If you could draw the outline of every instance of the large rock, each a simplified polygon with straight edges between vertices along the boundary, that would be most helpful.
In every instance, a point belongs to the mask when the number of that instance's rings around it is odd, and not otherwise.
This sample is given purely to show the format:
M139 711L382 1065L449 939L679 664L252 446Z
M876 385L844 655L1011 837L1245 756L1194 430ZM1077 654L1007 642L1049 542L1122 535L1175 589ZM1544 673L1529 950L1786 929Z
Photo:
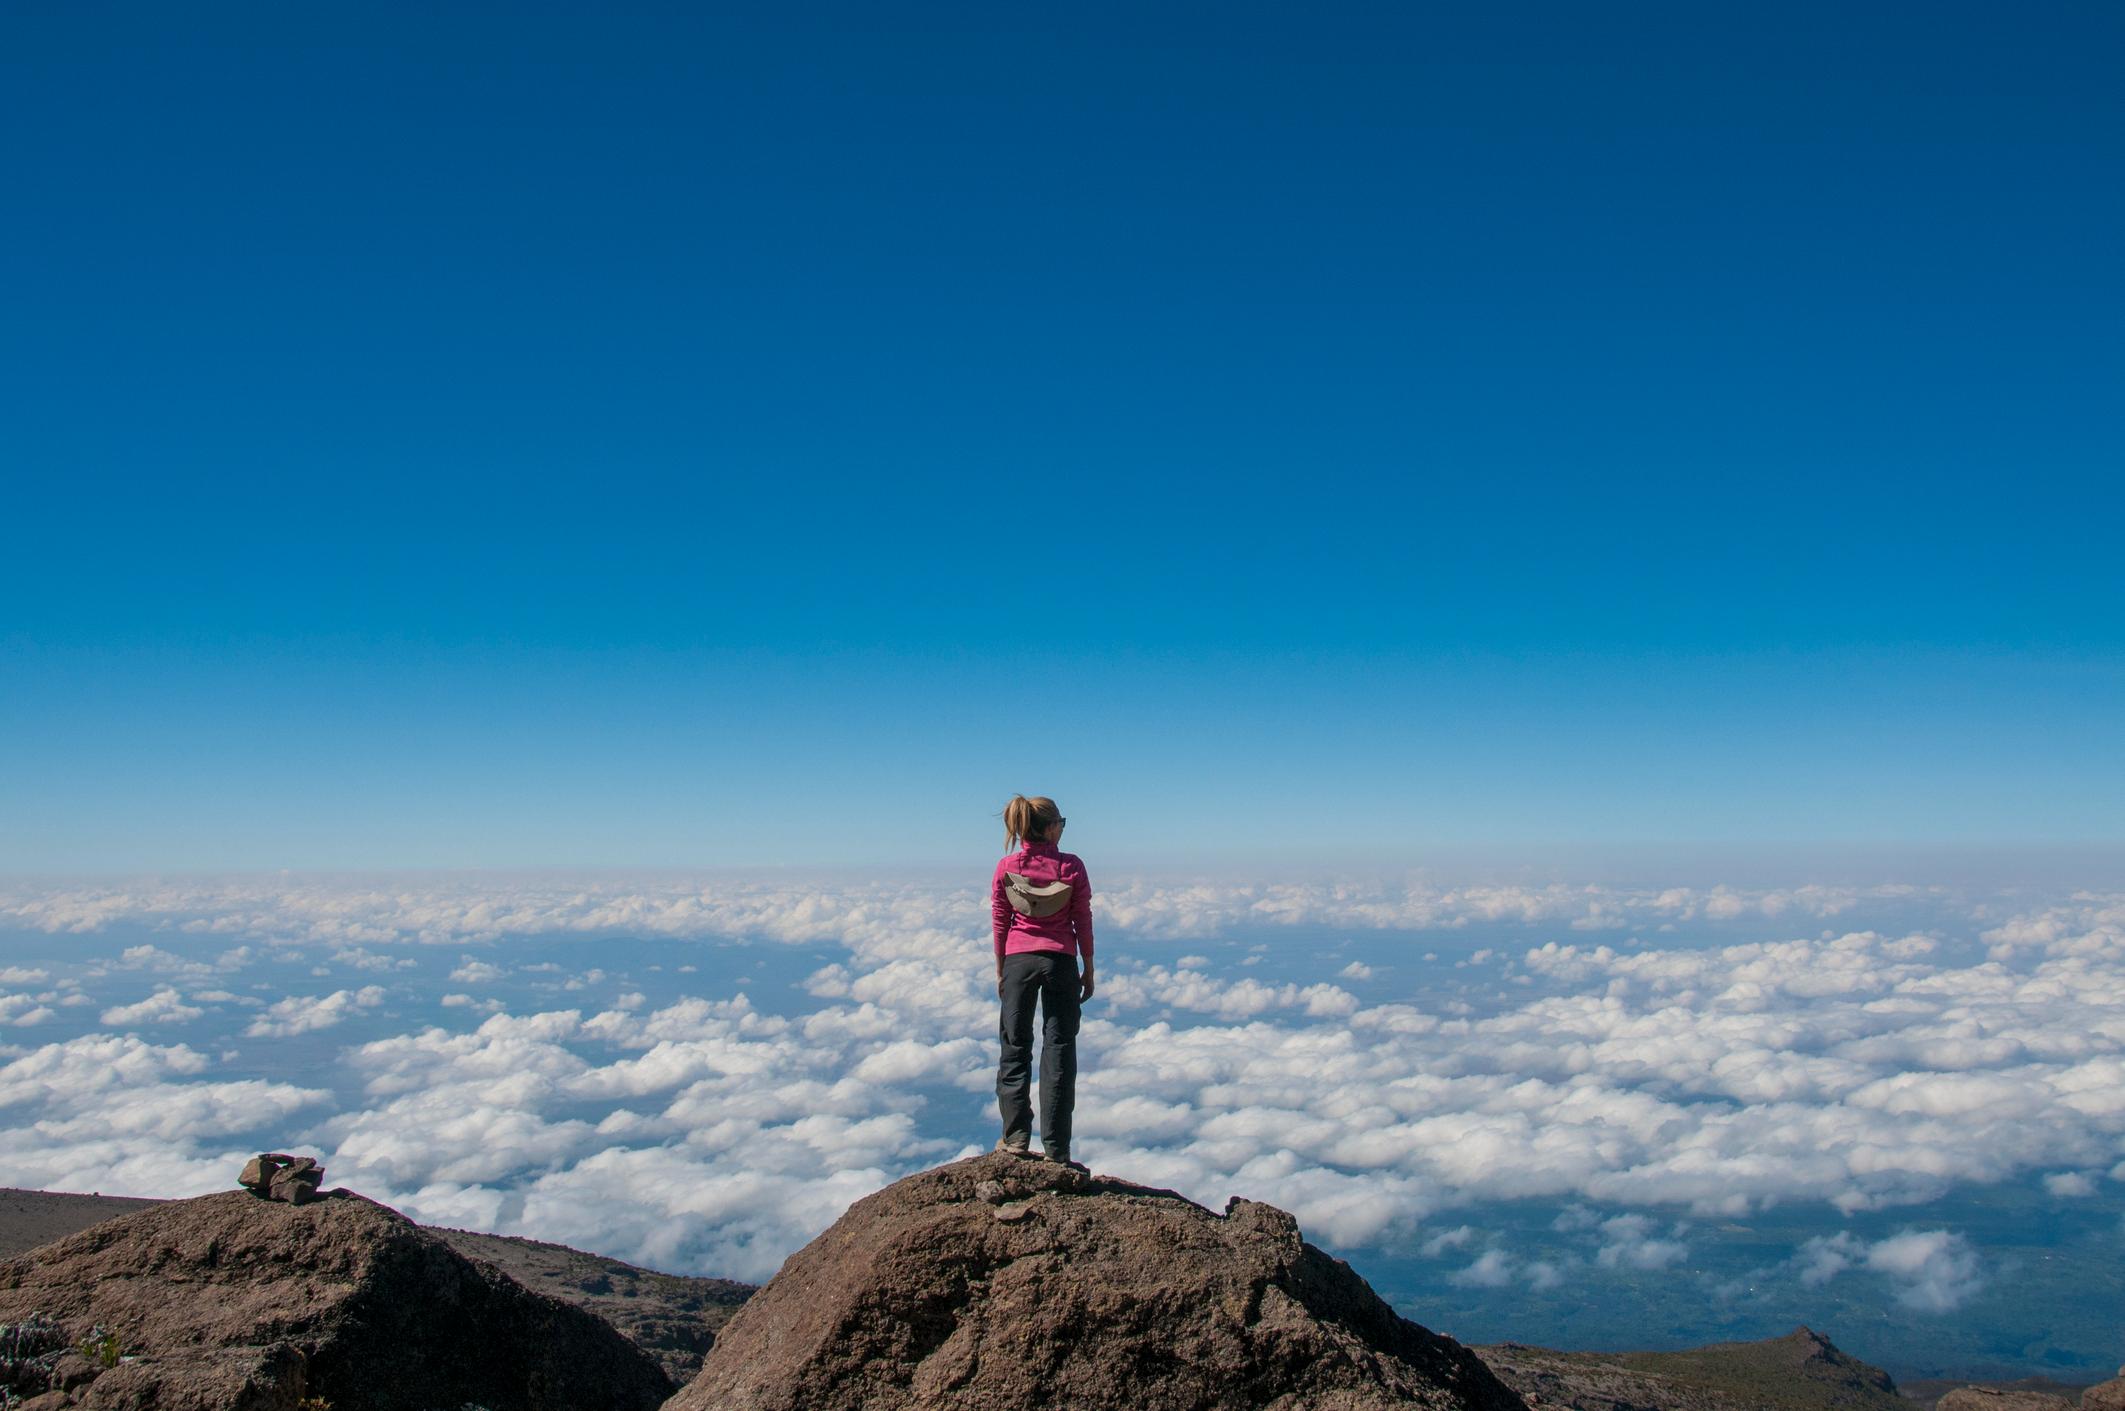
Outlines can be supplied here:
M2086 1388L2081 1395L2079 1404L2083 1411L2125 1411L2125 1367L2121 1367L2118 1378Z
M396 1212L348 1192L336 1191L300 1205L263 1201L244 1191L165 1203L103 1223L0 1264L0 1323L42 1314L76 1346L97 1326L109 1332L111 1358L66 1392L70 1402L100 1411L292 1411L302 1398L320 1398L335 1411L418 1411L474 1405L496 1411L651 1411L674 1389L655 1361L595 1317L519 1286L489 1265L467 1259Z
M1417 1405L1444 1411L1523 1411L1523 1403L1464 1348L1399 1317L1346 1265L1303 1242L1293 1217L1269 1206L1236 1199L1222 1217L1171 1193L1006 1154L989 1154L912 1176L854 1204L835 1225L792 1258L723 1328L698 1378L668 1404L667 1411L910 1411L914 1408L1068 1408L1073 1411L1196 1411L1224 1407L1357 1411Z
M491 1265L522 1286L582 1309L608 1323L658 1361L676 1388L695 1377L717 1332L756 1287L735 1281L660 1273L603 1256L523 1238L423 1226L468 1259ZM31 1191L0 1188L0 1261L108 1220L163 1204L156 1200Z
M2073 1411L2074 1402L2065 1396L2033 1390L1970 1385L1954 1389L1941 1396L1936 1405L1936 1411Z

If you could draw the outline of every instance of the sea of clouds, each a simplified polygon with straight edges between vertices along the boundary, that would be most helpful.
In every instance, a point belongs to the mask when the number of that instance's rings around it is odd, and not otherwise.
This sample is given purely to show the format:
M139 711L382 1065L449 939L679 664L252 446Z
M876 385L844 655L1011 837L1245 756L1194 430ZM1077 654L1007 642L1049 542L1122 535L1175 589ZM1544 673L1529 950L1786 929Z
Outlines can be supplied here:
M2125 1180L2125 896L1812 886L1766 889L1236 880L1126 879L1099 888L1100 994L1086 1010L1075 1154L1098 1168L1219 1205L1236 1192L1291 1208L1316 1241L1433 1270L1436 1288L1525 1299L1697 1273L1708 1299L1755 1288L1861 1291L1907 1316L1955 1313L2011 1273L1983 1240L1934 1216L1954 1192L2011 1189L2065 1214L2115 1199ZM992 1142L995 1003L985 895L961 882L832 881L784 874L746 879L521 876L0 884L0 1185L159 1196L225 1189L243 1156L268 1145L318 1151L332 1179L433 1223L531 1234L661 1268L759 1280L868 1190ZM1742 1262L1710 1258L1728 1234L1770 1223L1796 1233Z

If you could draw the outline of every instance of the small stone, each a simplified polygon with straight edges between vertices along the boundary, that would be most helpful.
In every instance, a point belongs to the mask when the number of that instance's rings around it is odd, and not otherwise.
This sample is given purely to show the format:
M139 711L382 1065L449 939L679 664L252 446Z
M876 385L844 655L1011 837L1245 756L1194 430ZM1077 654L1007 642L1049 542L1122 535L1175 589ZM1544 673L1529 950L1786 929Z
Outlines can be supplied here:
M59 1356L54 1363L50 1376L50 1384L55 1390L71 1391L93 1380L105 1370L101 1364L78 1352L70 1351Z
M1002 1184L993 1180L984 1180L976 1184L975 1191L977 1198L993 1205L1000 1205L1008 1198L1008 1194Z
M1021 1203L1020 1204L1001 1206L994 1211L994 1218L1000 1222L1011 1223L1022 1222L1032 1214L1031 1204Z
M316 1159L281 1153L263 1153L248 1161L239 1177L239 1184L261 1196L300 1205L315 1197L324 1175L324 1168Z
M12 1403L12 1411L60 1411L71 1404L72 1399L67 1392L60 1390L52 1390Z
M166 1403L171 1390L162 1374L150 1361L123 1363L84 1389L77 1403L98 1411L133 1411Z

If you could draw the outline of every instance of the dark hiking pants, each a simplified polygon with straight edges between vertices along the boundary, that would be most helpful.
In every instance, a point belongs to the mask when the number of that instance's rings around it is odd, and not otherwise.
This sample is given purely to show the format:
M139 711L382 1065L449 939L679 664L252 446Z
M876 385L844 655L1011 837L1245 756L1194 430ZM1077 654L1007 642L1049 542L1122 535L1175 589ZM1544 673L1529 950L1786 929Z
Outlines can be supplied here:
M1069 1146L1077 1064L1075 1042L1080 1020L1079 976L1074 955L1050 952L1008 954L1003 962L1000 1024L1001 1056L996 1086L1005 1139L1029 1135L1034 1121L1028 1093L1034 1013L1037 1000L1043 1019L1040 1064L1040 1131L1045 1149L1065 1149Z

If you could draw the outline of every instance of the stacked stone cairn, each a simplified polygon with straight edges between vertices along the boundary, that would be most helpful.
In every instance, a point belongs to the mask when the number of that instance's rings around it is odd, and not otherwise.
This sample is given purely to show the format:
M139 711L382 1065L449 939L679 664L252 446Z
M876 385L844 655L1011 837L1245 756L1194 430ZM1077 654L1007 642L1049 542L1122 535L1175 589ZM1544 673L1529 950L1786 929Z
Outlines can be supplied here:
M316 1199L324 1174L324 1167L316 1159L280 1153L263 1153L248 1161L238 1179L241 1185L260 1197L298 1205Z

